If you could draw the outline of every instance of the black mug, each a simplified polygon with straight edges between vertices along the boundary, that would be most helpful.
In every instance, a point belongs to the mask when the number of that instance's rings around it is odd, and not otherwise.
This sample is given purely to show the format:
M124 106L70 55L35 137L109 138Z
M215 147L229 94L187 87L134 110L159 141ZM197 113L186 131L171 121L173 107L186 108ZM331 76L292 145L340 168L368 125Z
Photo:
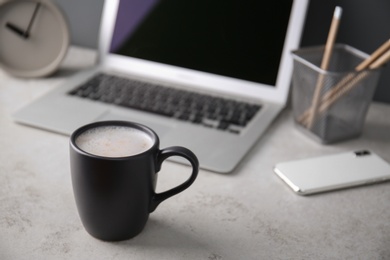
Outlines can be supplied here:
M70 140L70 157L72 184L77 207L81 221L88 233L99 239L107 241L116 241L130 239L142 231L149 217L149 213L153 212L160 203L170 197L186 189L193 183L197 176L199 168L198 158L187 148L175 146L159 150L159 139L156 133L146 126L132 122L120 121L103 121L89 124L81 127L72 134ZM104 128L106 127L122 128L141 132L150 139L151 144L138 154L121 156L108 157L104 155L98 155L82 149L78 143L78 139L82 134ZM160 193L155 192L158 173L164 160L172 156L182 156L192 164L192 172L189 178L181 184L167 191Z

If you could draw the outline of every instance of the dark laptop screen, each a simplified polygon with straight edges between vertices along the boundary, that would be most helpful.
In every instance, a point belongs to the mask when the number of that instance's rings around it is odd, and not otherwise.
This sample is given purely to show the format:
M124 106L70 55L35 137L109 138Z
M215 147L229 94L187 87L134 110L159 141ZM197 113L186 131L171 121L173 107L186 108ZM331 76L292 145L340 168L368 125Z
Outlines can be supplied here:
M275 84L293 0L273 1L245 0L121 0L118 11L110 52L142 59L196 70L271 85Z

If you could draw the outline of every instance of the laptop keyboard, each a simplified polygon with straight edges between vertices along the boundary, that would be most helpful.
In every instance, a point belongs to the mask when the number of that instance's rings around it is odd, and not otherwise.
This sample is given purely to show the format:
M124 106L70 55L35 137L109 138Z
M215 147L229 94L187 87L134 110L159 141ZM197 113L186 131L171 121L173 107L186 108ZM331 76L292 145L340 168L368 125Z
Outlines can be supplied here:
M101 73L95 76L80 86L72 90L68 94L84 98L130 108L194 123L197 124L237 134L246 126L260 109L261 106L244 102L208 95L178 89L135 80Z

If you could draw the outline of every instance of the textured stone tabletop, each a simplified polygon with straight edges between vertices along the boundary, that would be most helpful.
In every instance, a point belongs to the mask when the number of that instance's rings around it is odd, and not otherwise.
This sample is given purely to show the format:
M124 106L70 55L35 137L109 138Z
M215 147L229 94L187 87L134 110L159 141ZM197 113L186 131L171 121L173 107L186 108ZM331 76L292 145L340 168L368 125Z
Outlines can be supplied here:
M188 190L162 203L156 211L152 213L144 231L134 239L115 243L99 241L86 233L80 221L74 201L69 170L68 137L17 124L12 120L12 113L62 83L77 70L88 65L86 61L94 59L90 52L73 47L61 70L51 78L31 80L15 79L0 71L0 259L193 259L390 259L390 183L385 183L304 197L294 194L273 172L273 167L277 162L360 149L371 149L390 163L390 106L374 102L370 107L363 134L360 138L332 145L323 146L306 137L294 126L290 110L286 110L281 114L232 174L220 174L201 170L198 178ZM159 174L158 191L165 190L184 180L188 176L190 168L167 161Z

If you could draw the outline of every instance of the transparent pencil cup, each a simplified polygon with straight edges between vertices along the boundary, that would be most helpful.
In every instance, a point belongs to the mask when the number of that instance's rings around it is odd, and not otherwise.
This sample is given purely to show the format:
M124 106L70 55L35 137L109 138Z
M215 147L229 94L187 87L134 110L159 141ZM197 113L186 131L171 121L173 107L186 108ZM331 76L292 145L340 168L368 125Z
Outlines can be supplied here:
M334 46L329 65L327 71L320 69L324 51L324 46L303 48L292 52L294 63L294 67L292 81L292 99L293 115L297 126L314 139L323 144L328 144L358 137L362 132L363 127L366 115L378 82L381 70L379 69L357 71L356 68L368 55L350 46L341 44L338 44Z

